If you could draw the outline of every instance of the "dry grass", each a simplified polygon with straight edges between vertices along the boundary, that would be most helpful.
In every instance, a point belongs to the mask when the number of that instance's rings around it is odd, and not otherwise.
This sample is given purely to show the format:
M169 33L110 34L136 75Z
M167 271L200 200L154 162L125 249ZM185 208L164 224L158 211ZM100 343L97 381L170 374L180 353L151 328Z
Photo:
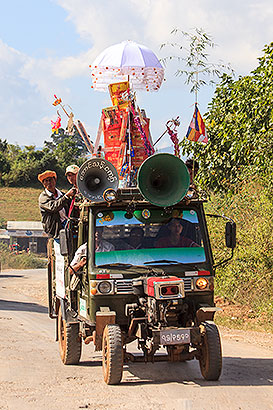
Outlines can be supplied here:
M45 268L47 263L47 259L43 257L33 254L29 254L24 252L17 255L10 253L9 249L8 249L7 245L0 244L0 269L32 269Z
M249 304L243 304L235 303L222 297L216 296L215 299L216 306L221 308L223 310L215 315L215 321L218 325L225 326L229 328L244 330L251 330L261 332L267 332L273 334L273 325L269 317L266 312L259 313L252 309Z
M232 324L242 328L247 324L248 328L260 326L266 330L272 330L273 306L272 274L273 270L273 216L272 193L267 191L258 179L253 177L240 185L236 194L231 197L215 195L212 202L208 206L210 212L231 216L237 223L237 243L233 259L227 264L217 268L215 284L216 293L226 301L232 301L224 306L224 313L218 316L218 321L225 321L228 326ZM214 255L219 255L217 261L223 259L222 251L223 247L220 230L216 220L209 224L213 246Z
M38 199L41 189L27 188L16 188L10 187L8 188L0 188L0 220L9 221L40 221L40 214L38 206Z

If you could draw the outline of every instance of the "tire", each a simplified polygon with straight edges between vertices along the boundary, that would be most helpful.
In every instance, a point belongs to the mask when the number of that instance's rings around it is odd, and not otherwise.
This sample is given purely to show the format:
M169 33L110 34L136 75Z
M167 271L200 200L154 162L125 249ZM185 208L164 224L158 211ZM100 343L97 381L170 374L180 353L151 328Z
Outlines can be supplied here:
M102 360L103 372L104 380L107 384L112 385L120 383L122 378L123 368L123 353L122 336L121 331L119 326L115 324L110 324L105 326L103 334L102 345Z
M73 324L69 324L62 318L61 307L60 305L58 313L58 334L59 346L60 354L62 362L66 365L78 364L81 356L81 348L82 346L81 339L79 335L79 324L77 323Z
M205 327L205 334L203 337L202 345L200 353L199 362L201 373L204 378L209 381L215 381L219 379L222 369L222 353L220 336L217 327L214 322L210 321L206 321L201 324Z

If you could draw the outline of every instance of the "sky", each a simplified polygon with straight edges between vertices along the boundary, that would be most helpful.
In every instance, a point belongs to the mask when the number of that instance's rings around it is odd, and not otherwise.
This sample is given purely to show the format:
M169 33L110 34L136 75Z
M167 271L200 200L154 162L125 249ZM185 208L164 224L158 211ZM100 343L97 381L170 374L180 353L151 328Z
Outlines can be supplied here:
M174 27L190 33L196 26L212 36L217 46L211 52L210 59L215 62L221 60L226 64L230 63L237 76L249 74L258 64L258 58L262 56L264 46L273 40L273 4L271 0L183 0L12 0L0 0L1 9L0 22L0 120L1 124L0 139L7 140L9 144L33 145L41 149L45 140L50 140L51 130L51 120L57 120L57 110L52 104L55 93L74 114L75 118L82 121L91 139L95 140L102 108L111 106L110 94L92 90L91 71L89 66L104 49L125 40L132 40L149 48L160 58L174 54L172 49L167 47L161 48L162 43L177 41L181 42L182 38L171 34ZM178 130L179 141L184 137L193 114L194 95L190 93L190 88L184 82L185 78L175 76L176 68L183 68L175 63L167 65L165 73L165 80L158 92L137 91L137 102L150 119L151 134L154 141L165 131L165 125L168 120L179 116L181 124ZM198 97L200 113L204 114L213 96L214 86L202 87ZM163 149L171 145L169 137L166 133L157 147ZM67 126L67 118L62 114L62 128Z

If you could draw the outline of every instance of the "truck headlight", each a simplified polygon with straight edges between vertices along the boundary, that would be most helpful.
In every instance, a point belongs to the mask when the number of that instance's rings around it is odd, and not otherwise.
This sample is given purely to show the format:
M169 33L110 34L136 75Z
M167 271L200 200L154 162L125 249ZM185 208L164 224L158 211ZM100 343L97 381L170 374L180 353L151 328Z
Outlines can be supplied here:
M107 281L101 281L98 285L98 291L103 294L107 294L111 292L112 288L112 286L111 282Z
M195 285L196 283L196 287L201 290L204 290L208 288L209 283L208 279L201 277L197 279Z

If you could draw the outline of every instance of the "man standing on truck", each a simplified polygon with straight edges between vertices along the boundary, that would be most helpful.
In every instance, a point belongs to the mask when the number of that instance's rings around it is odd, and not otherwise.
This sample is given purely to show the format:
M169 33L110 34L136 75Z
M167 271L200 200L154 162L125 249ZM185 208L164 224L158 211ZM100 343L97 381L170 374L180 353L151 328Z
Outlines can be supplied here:
M76 188L77 188L77 176L79 169L79 167L77 165L73 164L74 165L69 165L66 169L65 175L66 175L68 182Z
M38 180L42 183L44 187L44 191L40 194L39 199L39 206L41 214L42 222L44 230L48 235L49 237L56 238L59 236L59 232L65 225L67 221L67 217L71 199L76 193L76 189L72 188L66 193L63 192L56 188L56 184L57 176L55 171L48 170L38 175Z
M77 184L77 175L80 168L75 164L74 164L67 166L65 174L68 181L76 190L76 194L71 202L71 203L68 216L74 218L79 218L80 212L80 204L85 200L79 191Z

